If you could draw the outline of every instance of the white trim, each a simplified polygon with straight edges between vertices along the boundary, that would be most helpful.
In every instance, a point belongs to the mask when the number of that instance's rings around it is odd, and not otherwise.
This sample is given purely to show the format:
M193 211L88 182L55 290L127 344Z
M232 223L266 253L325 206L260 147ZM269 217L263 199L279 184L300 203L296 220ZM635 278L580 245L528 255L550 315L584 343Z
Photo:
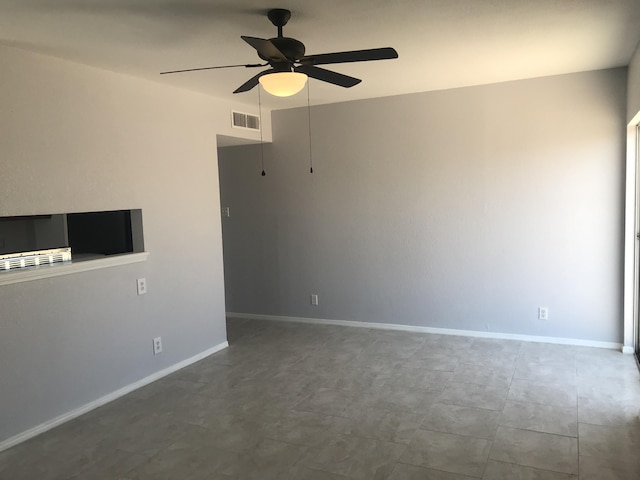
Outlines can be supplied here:
M297 317L281 316L227 312L226 317L231 318L241 318L259 320L279 321L312 324L330 325L376 329L438 334L500 339L519 340L532 342L582 346L621 350L623 344L612 342L606 342L577 339L539 336L493 332L487 332L419 326L353 321Z
M65 262L28 268L23 270L16 270L0 272L0 286L5 285L30 281L52 277L71 274L110 267L142 262L146 261L150 252L140 252L138 253L131 253L77 261Z
M622 353L625 354L633 354L634 352L634 348L630 346L623 346L622 349Z
M637 235L638 231L637 220L638 216L637 207L638 203L637 180L638 175L637 168L637 159L640 154L637 150L638 143L637 132L640 121L640 111L627 126L627 137L625 187L624 239L623 316L623 345L635 350L636 338L634 330L636 316L638 312L637 283L638 273L637 269L638 263Z
M97 399L78 408L54 418L10 438L0 442L0 452L25 441L49 430L117 399L123 396L160 379L224 349L229 346L227 340L198 354L175 364L126 386Z

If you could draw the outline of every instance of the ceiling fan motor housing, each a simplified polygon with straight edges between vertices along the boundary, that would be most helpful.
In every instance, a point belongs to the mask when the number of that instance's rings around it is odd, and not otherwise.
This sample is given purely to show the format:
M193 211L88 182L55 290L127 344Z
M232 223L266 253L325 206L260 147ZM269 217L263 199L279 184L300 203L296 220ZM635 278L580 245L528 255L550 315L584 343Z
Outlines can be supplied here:
M303 43L295 39L287 37L277 37L269 39L276 48L292 63L305 56L305 47ZM266 61L277 61L280 59L274 59L266 58L261 55L258 55Z

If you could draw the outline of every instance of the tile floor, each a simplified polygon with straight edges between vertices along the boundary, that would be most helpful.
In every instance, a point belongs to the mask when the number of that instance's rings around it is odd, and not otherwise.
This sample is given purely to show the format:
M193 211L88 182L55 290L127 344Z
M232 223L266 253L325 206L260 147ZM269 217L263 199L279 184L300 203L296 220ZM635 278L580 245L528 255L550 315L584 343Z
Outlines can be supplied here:
M13 480L82 479L155 480L274 480L468 480L472 479L571 480L638 480L640 476L640 376L633 356L607 350L547 344L340 327L237 320L229 320L230 348L27 442L0 454L0 479Z

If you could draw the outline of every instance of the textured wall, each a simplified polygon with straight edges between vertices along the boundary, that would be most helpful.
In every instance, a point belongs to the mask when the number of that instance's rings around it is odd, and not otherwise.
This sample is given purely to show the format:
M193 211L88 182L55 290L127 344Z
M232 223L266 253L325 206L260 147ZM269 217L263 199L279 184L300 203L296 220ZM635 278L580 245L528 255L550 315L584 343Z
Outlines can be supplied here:
M145 246L150 255L147 262L10 285L0 286L0 441L13 436L226 341L217 161L216 133L231 135L229 105L198 95L9 48L0 48L1 139L0 144L0 216L139 208L143 211ZM149 294L136 296L136 278L144 276L148 279ZM163 336L164 354L152 356L152 337Z
M306 109L283 110L273 113L274 145L265 146L266 177L259 177L259 147L232 147L219 151L222 204L231 208L231 217L223 219L227 311L389 323L618 342L622 334L621 302L624 129L627 72L624 68L316 107L311 112L314 175L308 174L309 150ZM537 306L549 307L550 320L537 321ZM320 306L310 306L310 293L319 294Z

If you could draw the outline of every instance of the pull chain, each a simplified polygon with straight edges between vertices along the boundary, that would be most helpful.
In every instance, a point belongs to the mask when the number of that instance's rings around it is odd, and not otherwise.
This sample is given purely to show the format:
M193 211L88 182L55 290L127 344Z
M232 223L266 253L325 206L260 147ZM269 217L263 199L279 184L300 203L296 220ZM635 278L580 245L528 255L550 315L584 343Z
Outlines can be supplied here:
M313 162L312 156L311 133L311 121L310 98L310 92L309 94L310 86L311 81L307 81L307 92L308 114L308 124L309 146L309 153L310 169L310 173L313 173Z
M263 130L262 116L261 103L261 88L258 84L258 89L259 111L260 133L261 160L261 165L262 169L261 176L267 176L264 168L264 153Z

